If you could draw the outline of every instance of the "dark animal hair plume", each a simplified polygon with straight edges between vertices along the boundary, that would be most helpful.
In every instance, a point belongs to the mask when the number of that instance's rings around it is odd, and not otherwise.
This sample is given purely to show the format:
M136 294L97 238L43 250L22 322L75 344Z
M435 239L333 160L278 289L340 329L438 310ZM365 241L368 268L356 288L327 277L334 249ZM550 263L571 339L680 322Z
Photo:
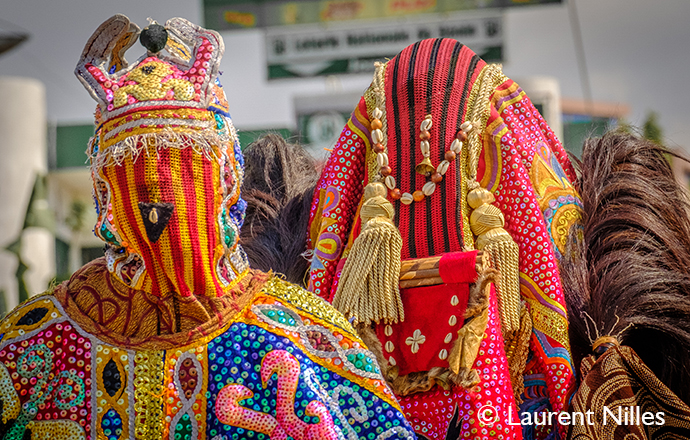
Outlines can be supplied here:
M249 145L245 151L245 178L241 194L247 203L246 218L240 234L242 245L253 268L265 271L271 270L284 274L289 282L304 285L304 277L309 267L309 261L300 255L306 250L307 229L312 198L318 175L314 160L301 146L288 144L280 135L269 134Z
M655 375L685 402L690 403L690 278L690 223L687 212L688 203L682 188L676 182L667 159L668 155L679 157L659 145L621 131L615 131L585 142L581 167L580 193L584 209L583 229L571 231L570 248L560 267L568 306L572 350L577 366L582 358L592 353L590 343L600 335L616 336L620 344L633 348Z

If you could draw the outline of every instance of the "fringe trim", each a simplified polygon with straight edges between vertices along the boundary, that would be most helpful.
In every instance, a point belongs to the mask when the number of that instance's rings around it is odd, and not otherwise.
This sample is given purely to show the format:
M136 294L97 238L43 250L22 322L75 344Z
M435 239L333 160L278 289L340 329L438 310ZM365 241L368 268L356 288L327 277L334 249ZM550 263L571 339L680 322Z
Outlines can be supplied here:
M507 336L519 331L521 322L519 275L519 247L503 228L496 228L479 237L477 241L477 247L486 251L492 264L500 273L496 287L497 298L503 333ZM496 231L501 231L500 235L489 236Z
M108 147L104 150L90 156L92 170L96 173L106 166L122 164L127 158L132 157L134 162L144 150L147 155L151 154L151 148L155 149L157 154L159 149L171 148L180 149L193 148L196 153L203 154L208 160L219 159L217 150L230 141L230 137L226 135L219 135L216 131L206 130L196 133L187 132L183 133L178 133L166 126L162 131L129 136L121 141ZM90 140L89 145L94 141Z
M509 337L505 334L505 350L508 361L509 369L515 400L518 405L523 403L521 396L524 391L524 375L525 368L529 354L529 344L533 326L532 319L527 307L523 302L520 315L520 328Z
M404 321L404 311L398 285L400 270L400 256L402 240L397 229L388 219L377 217L369 221L354 243L342 272L336 293L332 305L347 317L354 317L356 322L368 323L373 322L394 323Z

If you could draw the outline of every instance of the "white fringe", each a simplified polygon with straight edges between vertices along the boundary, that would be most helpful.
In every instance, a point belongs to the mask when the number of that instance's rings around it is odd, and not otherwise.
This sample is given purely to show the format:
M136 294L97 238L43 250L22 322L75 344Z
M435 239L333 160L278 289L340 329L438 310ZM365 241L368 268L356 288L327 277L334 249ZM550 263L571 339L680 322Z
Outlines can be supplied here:
M196 153L201 153L209 160L214 159L218 161L219 157L213 147L220 149L226 144L228 148L232 149L231 139L226 135L219 135L215 130L204 130L197 133L178 133L166 127L163 131L129 136L121 141L96 154L91 156L91 168L97 172L106 166L119 165L126 159L130 157L135 161L144 149L148 156L154 148L157 154L160 149L169 148L183 149L192 147Z

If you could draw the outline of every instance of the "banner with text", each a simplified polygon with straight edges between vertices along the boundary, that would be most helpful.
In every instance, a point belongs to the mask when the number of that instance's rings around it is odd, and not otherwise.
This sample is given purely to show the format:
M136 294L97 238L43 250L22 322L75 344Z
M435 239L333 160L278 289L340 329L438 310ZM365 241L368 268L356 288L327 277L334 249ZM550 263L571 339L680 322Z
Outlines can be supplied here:
M373 63L391 58L407 46L421 39L442 37L456 39L472 49L487 62L498 62L502 60L503 35L501 10L481 13L467 13L433 16L425 16L423 20L363 22L356 25L324 28L316 26L297 29L290 27L270 28L266 30L266 48L269 79L305 77L338 74L373 72Z

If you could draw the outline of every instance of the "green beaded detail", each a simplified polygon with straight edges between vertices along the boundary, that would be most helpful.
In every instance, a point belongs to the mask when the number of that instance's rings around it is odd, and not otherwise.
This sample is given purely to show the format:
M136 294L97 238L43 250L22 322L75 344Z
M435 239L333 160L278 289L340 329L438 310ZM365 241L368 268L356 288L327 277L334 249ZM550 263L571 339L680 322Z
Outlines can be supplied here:
M174 440L192 440L192 425L189 414L184 414L180 419L176 425L175 429Z
M281 310L262 310L261 313L273 321L278 322L281 324L293 327L297 327L297 323L294 318L287 313Z
M120 246L119 242L116 239L114 235L106 226L105 222L103 222L103 223L100 230L100 234L106 241L107 242L116 246Z
M373 361L371 357L364 352L361 352L356 354L351 354L353 353L347 355L347 360L352 364L358 369L370 373L379 373L379 369Z

